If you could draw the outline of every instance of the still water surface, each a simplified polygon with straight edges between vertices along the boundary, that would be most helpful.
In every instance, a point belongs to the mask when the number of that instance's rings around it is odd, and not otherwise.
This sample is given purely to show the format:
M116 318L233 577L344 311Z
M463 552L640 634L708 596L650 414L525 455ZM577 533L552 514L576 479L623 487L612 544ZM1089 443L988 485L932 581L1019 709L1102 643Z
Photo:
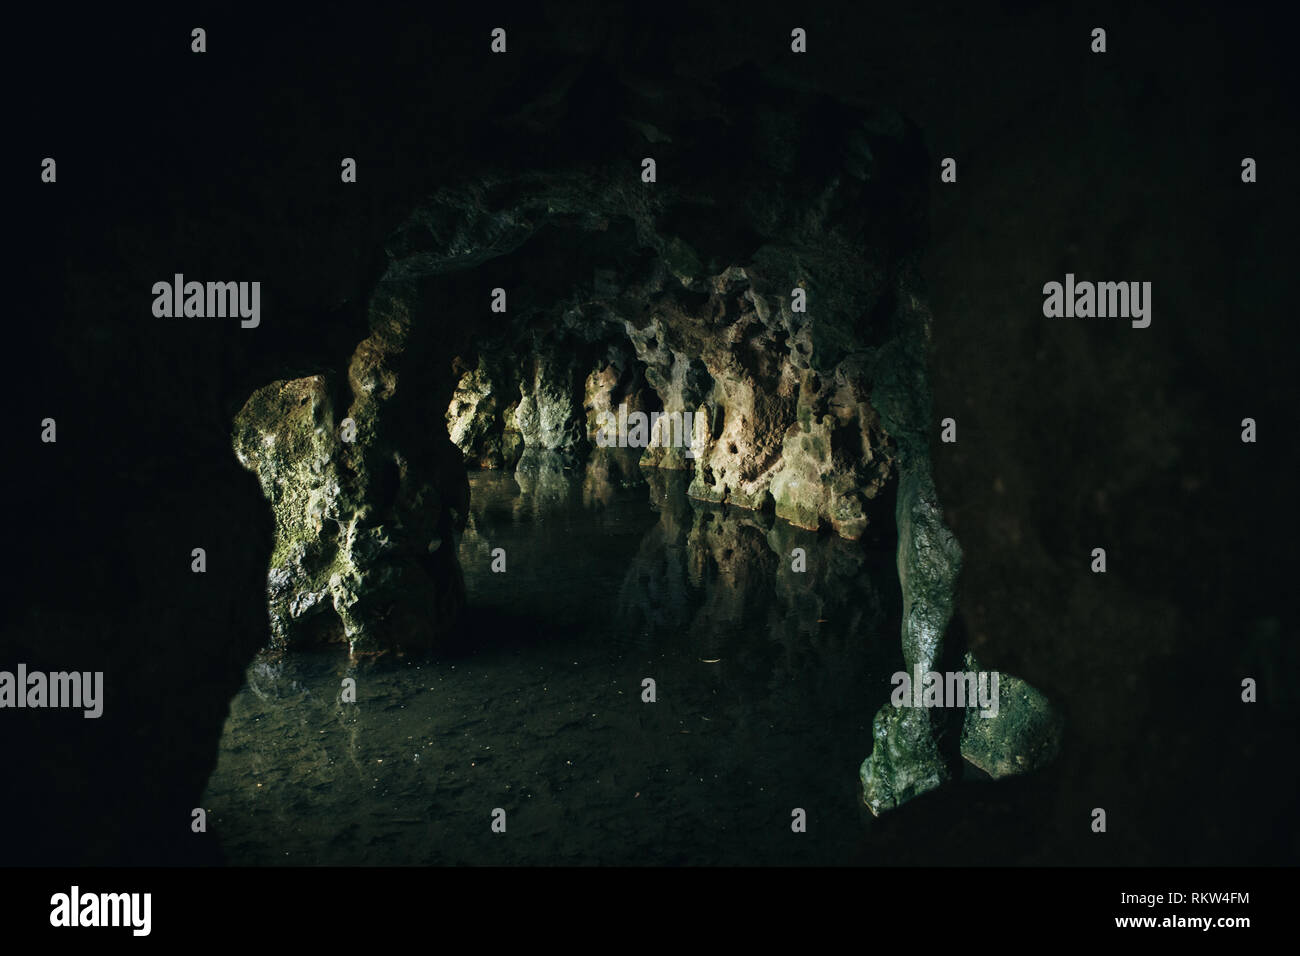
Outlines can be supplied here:
M864 816L857 770L871 748L870 719L889 696L889 675L900 667L897 579L892 555L735 509L727 511L688 500L680 474L595 469L567 471L554 464L472 474L469 525L457 543L470 605L464 623L472 647L448 655L350 660L345 650L259 656L234 700L203 806L231 864L826 864L863 862ZM339 703L343 678L357 680L357 704ZM794 573L789 554L798 546L807 552L807 572ZM807 811L807 833L791 832L793 809ZM506 549L506 573L490 571L495 548ZM505 810L506 833L492 832L493 813ZM654 680L655 703L642 701L647 677Z

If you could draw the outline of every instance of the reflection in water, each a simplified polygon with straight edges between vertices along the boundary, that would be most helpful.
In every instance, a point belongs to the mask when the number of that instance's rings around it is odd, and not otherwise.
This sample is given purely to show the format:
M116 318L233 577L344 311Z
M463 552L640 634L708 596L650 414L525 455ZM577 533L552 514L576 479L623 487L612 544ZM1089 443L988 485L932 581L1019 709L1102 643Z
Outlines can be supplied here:
M633 459L609 452L569 471L554 455L527 458L516 472L473 473L470 520L458 547L470 600L462 649L439 658L351 660L335 651L262 657L249 668L246 684L234 701L204 804L232 864L468 864L861 863L865 815L856 768L871 748L870 725L898 663L898 588L892 557L747 512L690 502L681 473L640 470ZM790 832L795 807L807 811L807 833ZM357 703L342 703L343 680L355 678ZM794 548L806 550L807 572L790 568ZM495 808L506 810L506 833L491 830ZM505 550L506 572L492 572L492 551ZM655 703L642 702L644 678L654 679Z

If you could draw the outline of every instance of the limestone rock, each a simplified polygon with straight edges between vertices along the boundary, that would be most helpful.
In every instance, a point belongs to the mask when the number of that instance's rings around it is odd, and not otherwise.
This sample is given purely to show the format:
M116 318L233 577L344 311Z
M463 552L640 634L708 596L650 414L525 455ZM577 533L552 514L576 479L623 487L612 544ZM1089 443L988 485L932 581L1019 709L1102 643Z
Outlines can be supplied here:
M937 661L950 615L961 553L944 523L929 471L930 404L925 370L929 323L917 270L926 188L918 170L919 134L907 124L849 110L745 68L713 89L652 96L614 79L606 93L630 122L612 127L607 149L528 171L487 165L466 179L445 184L412 211L385 245L389 263L369 300L369 333L354 350L347 378L356 442L296 443L309 462L249 457L278 513L283 538L270 591L280 631L292 637L305 619L323 616L358 649L435 642L451 623L464 593L454 548L429 545L449 540L468 511L465 465L514 466L516 479L537 500L570 494L564 476L599 451L584 479L584 499L597 503L628 476L627 449L598 449L596 422L617 408L692 417L691 427L658 431L640 466L685 472L691 497L752 515L749 521L673 525L696 537L709 568L657 569L652 578L672 587L676 573L724 575L735 604L710 609L695 622L745 618L745 596L783 574L788 560L769 541L774 516L806 529L829 529L846 542L896 528L903 603L902 651L908 665ZM876 720L875 750L863 767L866 798L878 813L941 783L945 776L927 715L886 710ZM627 162L652 128L661 178L646 185ZM485 291L508 286L507 311L489 311ZM739 150L754 160L738 166L727 159Z

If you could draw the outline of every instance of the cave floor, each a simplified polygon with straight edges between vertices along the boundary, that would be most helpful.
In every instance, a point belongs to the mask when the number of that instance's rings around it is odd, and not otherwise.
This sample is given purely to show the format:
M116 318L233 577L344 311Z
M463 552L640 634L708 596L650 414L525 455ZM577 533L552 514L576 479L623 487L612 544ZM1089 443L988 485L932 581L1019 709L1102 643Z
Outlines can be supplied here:
M690 503L674 476L637 487L596 485L569 471L532 477L482 471L471 475L472 515L458 545L469 598L461 650L443 654L352 660L343 649L262 655L251 665L230 712L203 806L231 864L828 864L864 862L865 832L858 767L871 748L870 719L887 697L898 654L897 582L891 557L829 535L806 532L744 512ZM356 704L340 702L346 677L356 679ZM807 572L792 571L792 548L807 552ZM807 833L791 832L795 809L806 810ZM491 571L497 548L505 549L505 572ZM496 809L505 810L505 834L492 829ZM644 701L646 678L654 680L654 702Z

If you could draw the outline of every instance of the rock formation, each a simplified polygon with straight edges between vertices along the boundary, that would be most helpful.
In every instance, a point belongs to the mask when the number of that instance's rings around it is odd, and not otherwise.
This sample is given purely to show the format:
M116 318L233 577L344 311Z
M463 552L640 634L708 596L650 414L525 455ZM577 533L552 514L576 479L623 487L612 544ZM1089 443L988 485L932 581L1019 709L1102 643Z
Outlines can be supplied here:
M915 264L922 240L923 154L915 130L893 115L860 113L741 69L710 96L630 83L618 87L624 137L608 154L528 172L489 169L442 189L415 208L387 244L388 268L369 299L369 333L351 356L348 407L332 406L333 387L323 376L273 383L255 393L236 420L235 445L241 462L256 472L276 514L278 538L268 577L273 637L283 647L344 638L355 651L437 644L465 598L450 540L467 514L466 466L517 466L522 474L578 463L597 446L596 421L620 408L692 415L692 451L662 441L644 451L641 466L688 470L692 498L758 512L850 540L897 535L903 603L903 655L909 668L938 661L962 556L942 517L929 469L930 406L924 362L931 326ZM948 775L927 713L885 707L876 719L876 750L861 770L868 804L877 813L941 783ZM745 109L724 116L719 101L743 95ZM638 155L655 159L655 180L643 180ZM546 119L526 112L511 120L526 128Z

